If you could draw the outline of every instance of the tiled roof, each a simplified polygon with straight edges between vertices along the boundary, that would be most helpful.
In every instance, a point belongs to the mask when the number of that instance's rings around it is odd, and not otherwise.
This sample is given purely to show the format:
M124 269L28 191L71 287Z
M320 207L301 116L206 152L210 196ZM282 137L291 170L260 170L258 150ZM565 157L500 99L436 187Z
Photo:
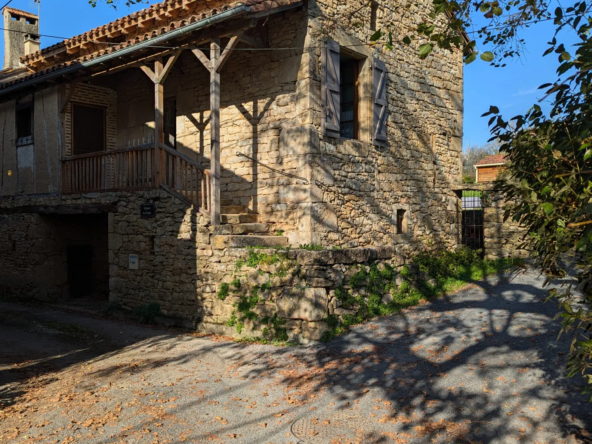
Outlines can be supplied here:
M10 7L6 7L1 11L3 15L5 11L17 15L30 18L36 19L40 18L36 15L25 11Z
M497 154L499 155L494 155L488 156L483 159L475 164L475 166L486 165L504 164L508 162L506 155L502 154Z
M228 10L241 6L248 6L251 14L269 11L282 7L301 3L301 0L250 0L240 1L218 0L165 0L164 2L156 4L110 23L96 28L21 58L21 62L31 71L36 71L25 77L10 78L5 81L0 80L0 90L18 83L88 61L143 42L150 39Z

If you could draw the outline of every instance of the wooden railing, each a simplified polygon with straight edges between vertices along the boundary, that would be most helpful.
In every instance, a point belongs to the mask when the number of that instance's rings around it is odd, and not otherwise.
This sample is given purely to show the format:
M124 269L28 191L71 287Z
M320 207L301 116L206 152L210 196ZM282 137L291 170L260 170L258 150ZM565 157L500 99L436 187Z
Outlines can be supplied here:
M209 171L202 167L198 163L166 145L160 144L159 156L160 184L166 188L184 197L193 203L203 212L209 214L211 207L211 196L210 175Z
M200 211L209 214L211 206L210 173L196 162L164 144L160 144L158 151L158 178L157 173L154 144L140 146L67 157L62 160L62 192L66 194L115 191L132 191L145 190L162 187L184 198L194 204Z

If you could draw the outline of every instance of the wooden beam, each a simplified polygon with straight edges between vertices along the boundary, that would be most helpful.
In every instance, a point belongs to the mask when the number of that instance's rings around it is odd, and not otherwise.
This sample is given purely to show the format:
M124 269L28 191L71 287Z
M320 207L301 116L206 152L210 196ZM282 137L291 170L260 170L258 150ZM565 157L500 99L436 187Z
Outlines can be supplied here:
M232 37L220 57L220 59L216 65L216 70L219 74L222 69L227 62L232 52L240 42L240 38L243 33L241 30L238 34Z
M199 60L205 67L208 71L211 71L211 63L207 56L200 50L196 48L191 50L192 52Z
M220 72L216 69L219 63L220 57L220 39L216 37L211 40L210 69L211 76L210 81L210 96L211 158L211 191L212 195L211 210L211 223L214 227L220 225L221 198L220 181L221 177L220 156L220 91Z
M161 83L154 82L155 92L155 133L154 137L155 147L155 157L154 161L155 169L155 181L154 185L158 187L161 181L160 168L160 151L159 144L164 142L164 121L163 117L164 111L164 85ZM163 72L163 67L161 58L155 61L154 69L155 79L160 77Z
M151 70L148 66L144 65L140 65L139 67L150 79L153 83L157 83L156 80L157 80L155 72Z
M173 53L173 54L167 61L166 65L164 66L163 71L155 83L162 83L163 85L170 73L174 64L177 60L181 54L182 50L178 50Z

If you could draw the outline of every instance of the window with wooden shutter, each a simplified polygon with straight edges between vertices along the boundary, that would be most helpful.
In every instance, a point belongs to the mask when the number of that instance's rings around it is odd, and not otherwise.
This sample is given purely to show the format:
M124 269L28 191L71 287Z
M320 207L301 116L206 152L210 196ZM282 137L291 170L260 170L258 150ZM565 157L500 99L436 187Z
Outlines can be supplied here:
M326 47L323 52L322 63L322 100L324 114L322 120L322 126L323 132L326 136L340 138L341 99L340 84L341 84L340 73L340 45L336 42L330 40L326 42Z
M388 74L386 64L379 59L375 58L373 62L373 112L372 139L374 144L380 146L385 146L388 144L387 121L388 114L387 91L387 80Z

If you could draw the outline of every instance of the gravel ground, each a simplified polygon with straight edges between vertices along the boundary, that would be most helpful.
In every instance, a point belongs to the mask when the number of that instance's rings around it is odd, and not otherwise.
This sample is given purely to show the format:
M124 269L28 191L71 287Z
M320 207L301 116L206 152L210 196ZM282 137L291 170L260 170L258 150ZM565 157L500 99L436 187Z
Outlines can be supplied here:
M205 338L49 309L0 304L0 442L5 443L169 443L192 442L217 443L484 443L592 443L592 405L579 392L582 380L564 378L565 341L556 342L559 325L552 320L556 307L542 302L546 294L540 277L532 273L493 277L448 297L353 329L351 333L328 344L305 347L280 347L236 343L222 338Z

